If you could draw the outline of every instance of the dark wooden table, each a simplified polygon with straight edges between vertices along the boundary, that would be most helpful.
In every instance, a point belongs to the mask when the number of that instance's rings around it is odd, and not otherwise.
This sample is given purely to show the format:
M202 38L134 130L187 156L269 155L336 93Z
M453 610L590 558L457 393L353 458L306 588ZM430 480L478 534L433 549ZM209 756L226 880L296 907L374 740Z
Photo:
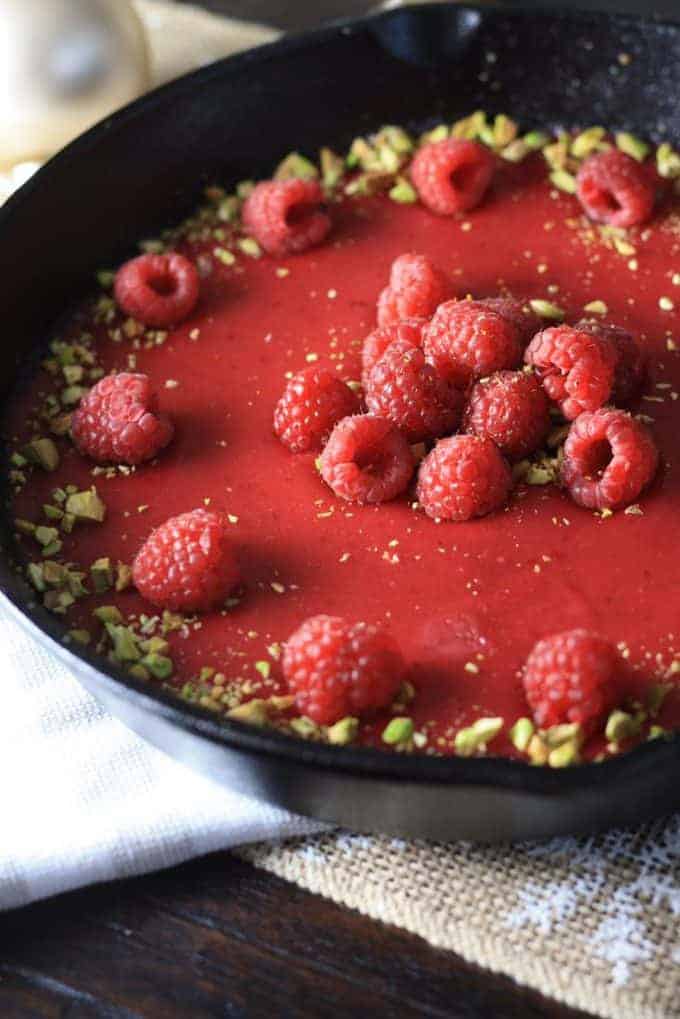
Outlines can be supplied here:
M218 854L159 874L68 894L0 917L0 1016L4 1019L222 1019L299 1017L303 1019L360 1019L364 1017L472 1019L578 1019L585 1014L565 1010L503 978L484 973L406 933L371 921L264 873L227 854Z

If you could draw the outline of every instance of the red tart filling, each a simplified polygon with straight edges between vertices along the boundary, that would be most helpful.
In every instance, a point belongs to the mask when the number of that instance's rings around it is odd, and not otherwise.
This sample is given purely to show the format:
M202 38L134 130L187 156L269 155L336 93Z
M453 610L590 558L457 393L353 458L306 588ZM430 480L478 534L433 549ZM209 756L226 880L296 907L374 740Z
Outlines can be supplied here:
M98 292L64 318L49 343L39 371L13 395L4 423L19 565L38 600L64 621L64 641L86 645L148 684L161 684L213 713L317 740L436 755L502 754L556 767L610 756L680 726L677 517L680 509L678 442L680 415L680 154L595 128L555 138L476 114L419 138L393 126L355 142L346 157L324 148L317 163L293 153L266 183L243 182L233 193L214 186L191 219L141 247L144 254L116 271L98 273Z

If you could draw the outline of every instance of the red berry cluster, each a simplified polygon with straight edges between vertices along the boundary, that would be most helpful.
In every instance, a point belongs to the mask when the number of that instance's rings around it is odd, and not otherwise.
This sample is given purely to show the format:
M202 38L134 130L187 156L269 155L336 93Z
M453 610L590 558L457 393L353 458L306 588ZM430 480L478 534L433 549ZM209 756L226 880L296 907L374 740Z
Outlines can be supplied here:
M541 450L551 426L551 409L571 423L563 451L561 481L578 504L591 508L613 510L632 503L655 476L659 455L646 425L614 405L628 403L641 388L645 359L632 336L619 326L586 320L542 329L539 317L509 296L456 301L442 271L423 255L401 255L392 266L390 281L378 301L379 327L365 339L362 352L364 409L355 394L327 368L309 369L292 378L275 411L274 428L281 441L294 451L323 449L319 462L322 478L341 499L372 504L393 499L410 487L417 466L411 444L424 442L430 448L419 467L416 490L418 501L428 515L438 520L466 521L503 507L513 486L510 465Z

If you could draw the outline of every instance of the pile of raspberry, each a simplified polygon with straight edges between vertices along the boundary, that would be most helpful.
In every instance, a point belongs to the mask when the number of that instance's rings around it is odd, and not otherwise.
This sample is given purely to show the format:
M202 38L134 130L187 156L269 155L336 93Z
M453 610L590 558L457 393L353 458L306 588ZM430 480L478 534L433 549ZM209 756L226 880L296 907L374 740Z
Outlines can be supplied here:
M414 485L417 502L431 519L463 522L501 509L508 501L515 477L523 474L512 467L544 451L549 434L559 428L567 435L557 457L559 481L577 504L595 510L616 510L634 503L653 478L658 465L658 451L648 427L626 409L639 393L645 374L644 356L632 335L620 326L590 320L547 326L520 301L505 296L458 300L445 273L422 254L403 254L393 263L388 284L378 298L378 326L363 343L361 395L339 378L335 370L317 365L292 377L275 410L274 431L291 452L314 452L322 478L339 498L360 503L380 503L400 496Z

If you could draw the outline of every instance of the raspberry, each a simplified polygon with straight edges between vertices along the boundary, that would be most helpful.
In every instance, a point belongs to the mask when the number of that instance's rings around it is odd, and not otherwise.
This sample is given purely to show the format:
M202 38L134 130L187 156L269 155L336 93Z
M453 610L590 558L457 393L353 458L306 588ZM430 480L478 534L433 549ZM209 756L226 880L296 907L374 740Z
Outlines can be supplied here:
M74 443L80 452L99 463L113 463L135 465L151 459L171 441L175 427L166 415L158 413L156 394L152 391L150 379L144 374L121 373L103 377L85 396L72 416L71 432Z
M509 297L492 297L479 300L478 303L497 312L517 329L521 344L525 346L536 333L541 329L542 321L529 307L524 305L522 301Z
M590 320L582 320L575 325L576 329L604 337L614 344L618 355L610 400L617 405L626 405L638 393L642 386L646 370L645 356L642 350L628 331L616 325Z
M156 606L173 611L189 612L204 611L220 606L239 581L239 572L234 549L228 533L229 526L220 514L200 508L169 519L153 531L137 554L133 564L133 581L141 595Z
M560 724L578 723L587 733L592 732L602 722L616 703L622 665L615 648L607 641L583 629L575 629L550 636L538 641L528 657L524 670L523 683L527 699L538 727L545 728Z
M641 492L652 481L658 465L658 451L651 434L645 425L622 410L602 408L592 413L582 413L572 424L565 442L562 469L562 479L574 501L583 506L593 509L617 509L634 502Z
M360 415L346 418L337 424L321 456L320 470L323 479L339 498L362 503L379 503L393 499L408 487L415 467L415 462L409 443L397 428L386 419L369 415Z
M512 460L518 460L532 453L541 446L550 428L549 404L546 395L535 376L522 372L502 371L486 380L478 382L471 391L463 422L465 431L490 438L505 456Z
M491 181L494 170L494 158L487 148L471 140L451 138L438 142L426 144L419 149L411 164L411 178L421 200L430 210L440 215L451 215L467 211L479 204Z
M619 227L627 227L642 223L648 219L652 213L655 197L654 187L640 163L630 156L616 149L610 150L592 155L584 161L579 170L577 180L577 196L586 214L593 220Z
M421 463L418 480L417 497L427 515L433 518L460 522L485 515L504 505L511 487L511 471L491 439L470 435L458 435L440 441Z
M274 431L282 443L295 453L320 450L336 423L343 418L359 412L359 400L349 387L329 370L317 365L298 372L289 382L275 409L274 418Z
M404 662L398 646L391 636L382 628L364 623L351 623L338 616L317 615L306 620L288 639L283 656L283 672L300 712L318 724L331 724L347 716L360 716L388 706L397 694L404 672Z
M124 313L149 327L164 328L174 326L188 317L194 309L199 298L200 282L197 270L191 261L177 253L165 254L144 254L125 263L116 274L114 286L115 299Z
M397 426L412 444L454 432L460 421L463 399L462 394L449 383L437 375L433 367L427 363L422 350L414 347L407 341L395 341L369 373L366 389L366 403L370 414L389 419Z
M321 243L327 235L331 226L331 220L324 207L324 196L320 184L315 180L291 179L276 181L266 181L257 185L245 201L242 211L242 222L244 227L268 253L279 256L302 252Z
M525 352L525 362L533 366L548 396L559 405L565 417L571 421L583 412L595 410L609 399L613 387L615 367L618 357L616 349L609 339L591 332L566 325L547 328L535 336Z
M362 383L364 390L366 389L370 372L382 357L388 348L396 341L409 344L415 348L422 347L423 337L423 329L427 323L426 319L409 319L376 329L364 341L362 352Z
M446 378L460 388L465 387L469 382L497 371L516 367L521 359L520 339L517 329L504 315L478 301L449 301L441 305L423 332L423 346L427 359L442 377Z
M392 265L389 284L381 293L378 300L377 319L379 326L387 326L400 320L420 317L429 318L434 312L438 305L453 296L453 286L442 271L435 266L426 256L415 254L403 254L396 259Z

